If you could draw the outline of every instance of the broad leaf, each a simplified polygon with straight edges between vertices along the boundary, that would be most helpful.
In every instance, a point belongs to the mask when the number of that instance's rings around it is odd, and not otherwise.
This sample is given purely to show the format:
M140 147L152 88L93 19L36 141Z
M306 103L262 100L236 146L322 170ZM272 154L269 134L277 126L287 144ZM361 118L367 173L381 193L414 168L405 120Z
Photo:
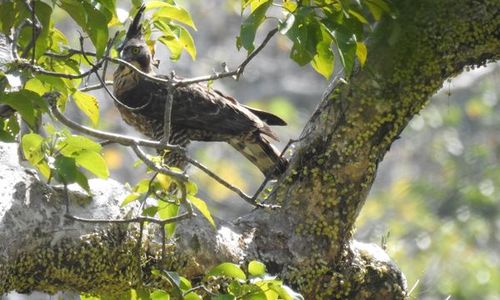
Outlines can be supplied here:
M356 55L362 67L365 63L367 58L367 49L366 45L362 42L357 42L356 45Z
M38 116L40 112L47 111L47 105L43 98L35 92L27 90L21 90L21 91L10 93L4 94L0 94L0 103L7 104L21 114L22 118L31 126L34 127Z
M77 106L90 120L93 126L96 127L99 121L99 105L97 99L93 96L89 94L77 91L73 94L73 98Z
M163 2L156 1L152 1L146 5L146 8L157 7L162 7L153 14L153 19L166 18L183 23L195 29L196 28L189 13L186 9Z
M207 274L207 276L224 276L236 279L246 280L246 276L245 274L238 265L231 263L222 263L211 269Z
M212 216L206 203L206 202L192 195L188 195L187 198L202 214L209 222L215 229L216 227L216 226Z
M250 275L258 277L258 276L262 276L266 274L266 266L261 262L257 261L253 260L255 261L250 261L248 265L248 272Z
M157 212L159 217L163 220L177 216L177 215L179 211L179 205L174 204L161 201L159 201L158 204L158 210ZM165 229L168 237L170 238L175 232L176 224L174 221L173 223L165 224Z
M86 169L95 175L101 178L105 178L109 177L109 171L105 162L104 158L98 153L91 151L86 150L79 153L74 157L77 164L82 167Z
M253 51L254 47L254 43L256 32L258 28L266 18L266 13L268 9L272 3L272 1L268 0L251 13L247 19L242 23L240 30L240 35L238 39L239 43L238 47L241 46L249 52Z

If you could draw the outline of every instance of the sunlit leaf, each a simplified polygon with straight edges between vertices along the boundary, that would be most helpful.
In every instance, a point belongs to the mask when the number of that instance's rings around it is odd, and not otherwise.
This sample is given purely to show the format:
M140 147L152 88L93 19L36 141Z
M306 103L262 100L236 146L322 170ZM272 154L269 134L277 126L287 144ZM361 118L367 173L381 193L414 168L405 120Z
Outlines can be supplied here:
M4 94L0 94L0 102L8 105L14 109L19 112L22 117L30 126L34 127L38 116L41 111L47 111L47 104L43 98L35 92L27 90L21 90L21 91Z
M163 220L177 216L177 215L179 211L179 205L163 202L159 202L158 207L158 216ZM174 221L173 223L169 223L164 225L167 235L167 237L172 237L175 232L176 224Z
M126 196L120 205L122 207L123 207L132 202L136 200L142 195L141 193L133 192Z
M97 99L93 96L89 94L77 91L73 94L73 98L78 108L90 119L93 126L96 127L99 121L99 105Z
M98 153L91 151L82 151L75 156L76 163L80 166L86 169L95 175L101 178L105 178L109 177L109 171L105 162L104 158Z
M183 300L202 300L203 298L195 293L193 292L191 292L187 294L183 297Z
M170 295L166 291L160 290L154 290L150 295L150 299L153 300L168 300L170 299Z
M75 155L79 152L84 151L91 151L99 153L102 149L102 146L98 143L86 137L79 135L70 135L60 142L59 147L62 154L69 156Z
M248 265L248 271L250 275L255 276L263 276L266 272L266 266L262 263L258 261L252 260L254 261L250 261Z
M224 276L236 279L246 280L246 276L245 274L238 265L231 263L222 263L211 269L207 274L207 276Z
M183 27L179 27L180 31L179 38L179 40L183 47L188 53L194 61L196 58L196 49L193 38L192 37L190 33Z
M153 14L153 19L160 18L166 18L183 23L195 29L196 29L191 17L190 13L185 9L181 7L172 5L168 3L157 1L153 1L147 4L146 3L146 8L161 7L160 9Z
M192 195L187 195L188 200L196 207L209 222L214 228L216 227L215 223L207 205L206 202Z
M42 146L44 139L40 135L33 133L25 134L22 138L21 144L23 152L24 157L34 166L42 173L42 175L48 178L50 175L50 169L45 159L45 155Z
M267 1L261 5L248 16L242 24L240 30L239 42L240 42L242 47L246 49L249 52L253 51L254 47L254 43L256 32L259 27L266 18L266 13L272 2L273 1Z
M318 43L316 48L317 54L312 58L311 65L316 71L322 75L327 79L330 77L333 72L334 66L334 56L332 48L332 40L331 36L327 33L327 29L322 25L321 26L322 41Z
M0 141L5 142L16 142L16 137L19 131L19 122L18 124L17 118L15 114L14 113L11 117L7 118L1 118L0 116Z
M356 45L356 55L362 67L365 64L367 56L367 49L366 45L362 42L357 42Z

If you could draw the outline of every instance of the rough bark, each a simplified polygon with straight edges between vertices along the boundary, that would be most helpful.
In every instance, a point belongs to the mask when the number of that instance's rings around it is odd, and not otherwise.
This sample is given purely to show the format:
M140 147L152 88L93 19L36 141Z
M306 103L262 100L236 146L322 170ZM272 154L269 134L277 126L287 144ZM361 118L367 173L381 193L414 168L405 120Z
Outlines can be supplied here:
M379 23L368 45L369 53L367 64L348 79L348 84L338 83L333 91L321 103L304 130L304 139L298 146L288 170L275 187L274 202L283 205L279 210L257 210L230 223L221 225L215 232L200 218L183 221L175 239L168 247L168 257L164 267L189 276L199 275L218 262L225 261L241 262L256 258L266 263L271 272L280 276L297 289L308 299L405 299L406 283L403 275L381 248L352 241L355 220L362 207L376 174L377 166L409 121L425 104L446 79L459 73L465 68L482 65L500 57L500 15L497 0L477 0L413 1L395 1L397 19L386 18ZM136 246L137 228L68 223L61 219L62 211L56 191L25 172L12 162L2 172L3 200L12 198L12 203L2 206L0 235L17 237L0 248L0 292L16 289L22 291L38 290L53 291L65 289L96 292L109 292L122 290L140 276L138 264L146 255L156 263L159 246L153 235L145 236L144 251L138 253ZM47 207L54 207L50 214L37 218L31 217L28 227L10 225L39 211L47 211ZM79 212L90 217L99 215L103 210L87 206ZM103 192L105 198L116 199L117 193L97 189L93 193ZM27 198L26 191L37 191ZM72 201L72 210L79 205ZM72 232L75 227L84 229ZM21 181L25 187L19 188Z

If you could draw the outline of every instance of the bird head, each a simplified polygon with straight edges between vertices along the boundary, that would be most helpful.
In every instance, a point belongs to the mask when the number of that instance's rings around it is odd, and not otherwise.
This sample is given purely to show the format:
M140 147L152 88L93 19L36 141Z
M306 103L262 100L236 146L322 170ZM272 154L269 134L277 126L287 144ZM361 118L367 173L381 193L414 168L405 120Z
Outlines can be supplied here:
M152 55L150 50L144 38L141 21L145 8L144 3L139 9L134 18L128 30L124 41L120 47L119 46L121 60L122 59L134 65L140 69L145 72L151 72Z

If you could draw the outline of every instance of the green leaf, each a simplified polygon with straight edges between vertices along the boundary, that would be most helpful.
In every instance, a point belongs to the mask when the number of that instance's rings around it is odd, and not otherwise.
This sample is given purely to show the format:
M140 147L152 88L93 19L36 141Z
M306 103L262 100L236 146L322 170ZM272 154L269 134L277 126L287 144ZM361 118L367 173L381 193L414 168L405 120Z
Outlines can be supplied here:
M31 78L31 79L27 81L24 88L27 90L33 91L34 92L41 96L50 91L48 87L37 78Z
M357 45L356 40L356 36L347 29L339 26L339 28L332 33L335 39L338 49L340 60L344 68L344 72L347 78L351 74L354 64L356 52Z
M0 103L7 104L21 114L21 116L33 129L35 126L36 120L39 115L41 111L47 111L47 104L41 96L36 93L32 91L26 90L21 90L21 91L10 93L4 94L0 94Z
M183 300L202 300L203 298L195 293L193 292L191 292L187 294L183 297Z
M153 25L160 30L163 34L158 40L162 43L168 47L171 53L170 59L174 61L179 59L184 48L194 61L196 57L196 49L193 38L189 32L184 27L177 25L172 25L168 24L163 20L156 20Z
M187 198L202 214L209 222L216 229L216 225L206 203L203 200L196 197L188 194Z
M322 41L317 44L317 53L312 60L311 65L316 71L322 75L327 79L330 77L333 72L334 66L334 56L332 48L332 39L328 32L328 30L322 23L321 25Z
M322 40L322 34L320 24L316 18L313 10L306 8L298 8L295 21L292 27L287 31L287 35L293 43L290 55L291 58L301 66L305 65L311 61L317 53L317 46Z
M231 263L221 263L215 267L210 270L207 274L207 276L225 276L230 278L237 279L246 280L246 276L245 274L238 265Z
M163 220L177 216L177 215L179 211L179 205L174 204L161 201L159 201L158 206L158 210L157 212L159 217ZM168 238L172 237L175 232L176 224L176 222L171 223L165 224L165 228L167 235Z
M67 156L76 156L79 152L84 151L90 151L100 153L102 146L98 143L86 137L78 135L71 135L60 141L58 145L58 149L59 149L61 153Z
M14 8L14 3L11 1L7 1L0 3L0 31L6 35L10 35L10 30L14 25L16 18L16 16Z
M150 299L153 300L168 300L170 299L170 295L165 291L161 290L154 290L150 295Z
M49 49L55 52L59 52L61 50L61 46L65 46L68 45L68 41L66 37L61 31L54 27L52 27L49 33L48 44Z
M190 13L185 9L181 7L172 5L167 3L157 1L153 1L147 4L145 8L158 7L162 7L153 14L153 19L166 18L183 23L195 29L196 29L191 17Z
M366 45L362 42L357 42L356 45L356 55L362 67L365 63L367 58L367 49Z
M180 26L179 29L180 29L179 40L182 46L188 53L194 61L196 58L196 49L193 38L192 37L190 33L184 27Z
M301 294L297 293L287 286L282 284L280 285L271 285L270 288L278 293L280 297L280 299L287 300L304 300L304 298Z
M266 13L268 9L272 3L272 1L268 0L251 13L247 19L243 22L240 29L240 33L239 40L242 46L249 52L253 51L254 47L254 43L256 32L258 28L266 18Z
M369 23L363 15L359 12L353 9L349 9L348 11L349 15L353 16L355 18L360 22L364 24L369 24Z
M253 12L257 9L262 5L270 1L268 0L243 0L242 3L242 13L244 9L250 5L251 9L251 12Z
M222 294L215 296L210 299L212 300L235 300L236 298L235 296L227 294Z
M19 131L19 125L16 116L13 114L11 117L7 118L0 118L0 141L5 142L16 142L16 137Z
M379 21L382 16L384 12L388 13L392 12L388 4L383 0L365 0L363 5L366 5L376 21Z
M125 197L120 206L123 207L128 204L138 199L142 194L143 193L132 192L134 193L131 193Z
M73 19L89 36L96 49L97 58L103 55L107 43L108 35L107 19L106 15L91 4L86 1L60 0L59 6L69 14Z
M63 156L59 156L55 159L54 166L54 177L60 182L67 184L71 183L76 182L77 167L74 158L71 158Z
M81 151L78 155L74 157L78 166L81 166L100 178L105 178L109 177L109 171L107 167L106 163L103 157L98 153L91 151Z
M90 120L93 126L97 127L99 120L99 105L96 98L89 94L77 91L73 94L73 98L77 106Z
M23 152L24 157L34 166L47 178L50 176L50 169L45 159L45 154L43 150L42 145L45 139L39 135L34 133L29 133L31 134L26 134L22 137L21 144Z
M258 277L266 274L266 265L261 262L253 260L254 261L250 261L248 267L248 271L250 275Z

